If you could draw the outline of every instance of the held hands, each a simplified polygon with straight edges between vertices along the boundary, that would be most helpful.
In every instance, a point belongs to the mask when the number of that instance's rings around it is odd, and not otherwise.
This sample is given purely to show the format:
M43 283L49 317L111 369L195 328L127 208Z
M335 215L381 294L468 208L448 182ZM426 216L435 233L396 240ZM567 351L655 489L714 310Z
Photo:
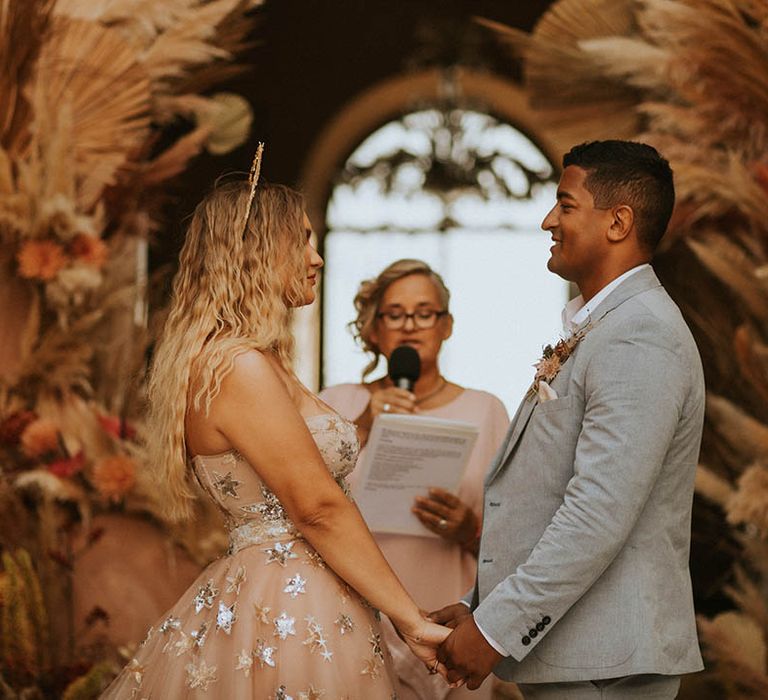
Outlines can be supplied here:
M453 685L465 681L469 690L477 690L502 657L487 641L476 625L473 617L466 606L459 603L429 614L430 619L440 620L453 627L453 631L438 649L437 656L439 667L447 669L446 679ZM465 612L459 611L459 607L463 608Z
M477 536L478 526L478 520L473 511L455 495L441 488L430 488L428 497L417 497L411 510L427 528L445 539L459 544L468 548L474 545Z
M435 623L423 616L419 622L407 629L396 628L398 633L408 646L411 651L425 666L430 673L439 673L447 679L447 669L437 660L437 647L449 636L450 632L448 628Z

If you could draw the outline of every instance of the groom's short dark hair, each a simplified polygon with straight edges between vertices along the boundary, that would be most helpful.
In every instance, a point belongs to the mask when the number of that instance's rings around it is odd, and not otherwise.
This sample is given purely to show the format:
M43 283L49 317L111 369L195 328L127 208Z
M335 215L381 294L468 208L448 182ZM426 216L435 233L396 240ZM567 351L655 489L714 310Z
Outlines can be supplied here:
M592 195L596 207L607 208L624 204L631 206L635 214L635 223L640 243L651 253L655 250L666 230L674 205L675 196L672 170L667 160L661 156L655 148L643 143L618 140L604 140L584 143L573 147L563 158L563 168L573 165L587 171L585 186Z

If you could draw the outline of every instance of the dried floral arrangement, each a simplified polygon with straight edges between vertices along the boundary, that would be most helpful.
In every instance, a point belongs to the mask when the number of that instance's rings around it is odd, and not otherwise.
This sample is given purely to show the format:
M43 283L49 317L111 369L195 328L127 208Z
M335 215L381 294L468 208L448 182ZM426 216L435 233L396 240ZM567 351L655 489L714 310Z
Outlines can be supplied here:
M699 510L711 513L709 519L694 517L694 543L704 542L707 562L692 560L695 584L697 569L708 570L707 581L698 580L699 586L718 587L733 609L700 619L700 633L709 662L707 673L689 679L688 698L768 698L768 330L768 2L761 0L560 0L553 4L530 35L481 19L523 61L526 85L543 125L561 145L602 138L630 138L654 143L671 161L676 176L677 208L654 265L688 320L702 354L708 386L707 418L697 483Z
M151 338L146 309L146 249L149 236L158 230L165 186L203 149L220 155L241 144L248 136L252 114L244 98L230 93L211 94L216 85L243 70L235 61L253 27L256 0L27 0L0 3L0 309L5 354L0 371L0 684L0 698L64 697L70 699L95 697L112 666L76 647L66 580L76 553L71 530L87 531L93 514L114 507L133 512L156 513L141 450L142 378L146 347Z

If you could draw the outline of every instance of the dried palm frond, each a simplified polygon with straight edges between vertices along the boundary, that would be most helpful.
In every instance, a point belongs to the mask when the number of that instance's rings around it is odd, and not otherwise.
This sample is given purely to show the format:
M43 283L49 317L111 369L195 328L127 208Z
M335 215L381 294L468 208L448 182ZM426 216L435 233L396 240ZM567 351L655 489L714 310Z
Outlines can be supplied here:
M758 459L768 454L768 426L748 414L729 400L710 392L707 397L707 414L718 432L727 443L747 461Z
M34 100L38 140L46 136L41 130L45 122L52 122L56 110L68 109L71 114L71 139L76 173L86 178L85 185L78 194L78 202L86 212L93 206L105 187L114 184L116 171L147 138L150 121L150 85L148 75L138 61L136 48L126 41L117 31L91 22L59 16L53 23L51 37L41 52L34 83Z
M0 117L0 146L13 154L23 147L30 115L29 106L22 94L21 90L28 80L46 33L52 8L55 0L28 0L24 2L0 1L0 103L3 107Z
M552 5L536 26L530 38L496 23L485 21L481 22L494 31L501 41L511 46L516 54L523 53L525 80L531 103L546 129L564 142L576 142L591 138L626 137L637 132L640 119L635 110L639 95L637 90L618 79L612 79L603 73L603 63L582 49L583 42L603 37L628 36L634 28L633 1L629 0L561 0Z
M761 341L753 329L748 324L744 324L736 330L734 337L734 349L739 368L742 374L749 382L753 390L761 396L764 402L768 405L768 346Z
M178 22L161 34L157 38L144 54L143 61L144 65L158 87L173 78L183 76L190 67L215 60L229 58L231 54L210 41L215 37L217 26L240 4L240 0L214 0L208 3L192 9Z
M211 132L211 126L201 126L181 138L152 161L145 166L142 175L142 180L145 185L155 185L168 179L182 172L193 157L200 153L209 137Z
M696 473L695 487L696 493L701 495L724 508L735 491L729 481L718 475L704 465L699 464Z
M750 579L742 568L738 566L734 569L735 585L728 586L723 590L731 598L741 611L755 621L762 629L764 639L768 640L768 607L763 593L757 585Z
M768 323L768 291L762 281L754 274L755 266L742 249L732 243L723 235L711 232L697 240L690 237L686 239L686 243L705 267L730 289L755 319Z
M698 617L699 632L705 645L705 651L719 672L720 681L726 686L729 698L752 698L756 700L768 696L768 677L765 673L765 642L759 625L745 616L738 613L729 612L719 615L711 621Z
M737 490L729 499L726 505L728 523L736 525L746 524L752 527L763 537L768 536L768 469L759 464L755 464L746 469L737 482Z

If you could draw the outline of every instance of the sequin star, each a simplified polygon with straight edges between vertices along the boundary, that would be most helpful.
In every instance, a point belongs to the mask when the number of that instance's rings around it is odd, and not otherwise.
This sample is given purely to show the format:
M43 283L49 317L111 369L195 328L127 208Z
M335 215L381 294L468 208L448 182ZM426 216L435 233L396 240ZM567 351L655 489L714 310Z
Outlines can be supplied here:
M282 685L275 691L274 700L293 700L293 697L287 694L286 686Z
M187 673L187 685L192 689L199 688L205 692L211 683L216 681L216 666L208 666L204 660L200 660L200 664L196 666L193 662L187 665L186 669Z
M172 616L170 616L164 620L158 629L161 632L165 634L174 630L179 630L181 627L181 622L179 618Z
M141 665L137 659L133 658L128 668L128 672L133 676L134 680L137 685L141 685L143 678L145 667Z
M361 675L369 675L372 680L376 680L379 676L380 672L379 664L378 666L376 659L372 657L372 658L367 659L363 668L361 671Z
M232 606L228 606L224 603L220 601L217 616L216 629L222 629L228 636L231 632L232 626L237 619L236 610L236 602Z
M193 631L189 634L193 641L193 645L199 647L197 648L202 648L206 638L208 626L204 621L198 630Z
M269 614L271 610L270 607L261 605L257 603L253 604L255 618L258 622L266 624L270 624Z
M225 592L229 593L234 592L239 595L241 586L246 580L246 570L244 566L240 565L237 570L234 576L226 576L227 587Z
M197 594L193 600L196 614L199 614L204 607L210 609L213 607L215 597L219 594L219 590L215 588L212 580L209 580L205 585L200 587Z
M237 664L234 670L243 670L246 677L249 677L251 669L253 665L253 659L252 654L247 651L248 650L243 649L239 654L237 658Z
M289 593L292 598L296 598L300 594L305 594L306 592L305 587L307 582L306 579L302 578L300 574L293 575L293 577L286 579L286 586L282 592Z
M305 617L307 624L307 637L302 643L309 647L311 653L319 651L325 660L330 662L332 660L333 652L329 651L322 627L312 615Z
M306 553L305 561L315 567L323 570L326 566L325 562L319 553L314 550L308 550Z
M339 612L339 615L335 621L335 624L338 626L340 635L353 632L354 630L354 623L352 619L347 615Z
M299 558L296 554L291 551L296 541L291 541L284 544L280 542L275 543L274 547L263 550L268 555L266 564L269 564L276 561L280 566L285 567L287 564L287 560Z
M190 636L188 636L182 631L180 631L180 639L175 642L174 646L176 650L176 656L180 656L185 653L191 650L195 644L195 639Z
M232 477L232 472L227 472L227 475L222 475L214 471L213 473L215 480L213 483L214 487L224 496L228 496L236 499L240 499L236 489L243 484Z
M383 664L384 660L384 656L381 644L381 635L377 633L370 627L370 635L368 640L371 645L374 657L379 659Z
M298 700L320 700L326 695L326 691L322 689L319 690L315 689L313 685L310 685L308 690L298 693Z
M275 647L268 646L264 640L258 639L255 646L253 653L254 658L260 663L260 667L262 668L266 665L275 668L276 663L273 657L276 651Z
M289 617L284 610L274 621L275 631L275 636L279 637L283 640L287 639L288 635L295 635L295 617Z

